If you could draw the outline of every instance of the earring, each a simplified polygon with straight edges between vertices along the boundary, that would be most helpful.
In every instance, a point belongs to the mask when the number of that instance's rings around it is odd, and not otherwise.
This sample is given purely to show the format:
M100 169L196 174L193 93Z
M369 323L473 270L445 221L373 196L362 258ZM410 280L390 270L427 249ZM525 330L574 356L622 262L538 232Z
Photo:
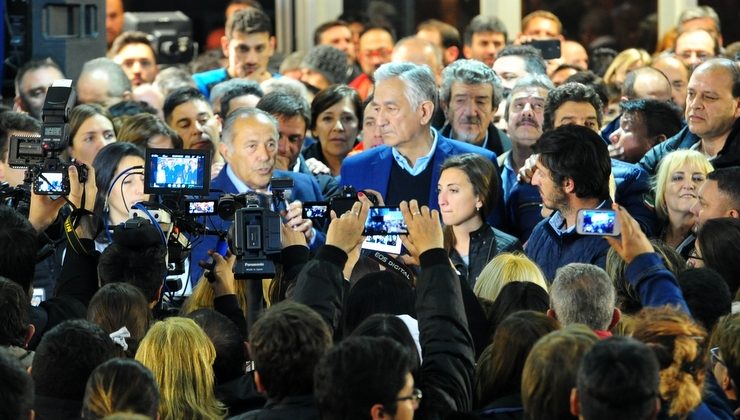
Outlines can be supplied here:
M476 205L476 207L475 207L477 212L480 212L481 208L481 207L480 205Z

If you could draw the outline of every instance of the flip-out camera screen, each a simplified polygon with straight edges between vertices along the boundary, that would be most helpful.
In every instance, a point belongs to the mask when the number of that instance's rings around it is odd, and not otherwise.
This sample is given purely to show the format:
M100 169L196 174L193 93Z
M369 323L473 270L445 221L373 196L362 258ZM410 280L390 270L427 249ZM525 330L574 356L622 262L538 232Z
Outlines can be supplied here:
M205 150L147 149L146 155L145 178L145 193L155 194L207 195L209 191L210 171L210 152Z

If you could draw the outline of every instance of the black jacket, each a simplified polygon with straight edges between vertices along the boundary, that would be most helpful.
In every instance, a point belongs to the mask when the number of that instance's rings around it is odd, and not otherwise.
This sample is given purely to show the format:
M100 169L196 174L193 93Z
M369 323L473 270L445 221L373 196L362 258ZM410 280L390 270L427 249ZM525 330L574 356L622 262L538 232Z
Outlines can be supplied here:
M441 248L427 251L420 256L421 272L416 285L416 309L423 359L417 386L423 391L424 395L416 418L445 418L449 413L470 411L472 407L472 388L474 357L473 343L468 327L463 303L461 282L449 262L445 251ZM339 248L325 244L317 253L316 257L306 264L298 277L293 299L314 308L337 332L341 315L343 297L349 283L343 279L342 270L348 256Z
M450 258L461 277L473 288L480 273L487 263L498 254L502 252L506 252L523 251L523 247L517 238L492 227L485 223L477 230L470 233L469 260L469 264L466 265L456 250L452 249L450 253Z
M319 412L316 400L312 395L304 395L284 398L278 401L274 400L269 400L263 409L248 412L231 419L246 420L299 420L319 420Z

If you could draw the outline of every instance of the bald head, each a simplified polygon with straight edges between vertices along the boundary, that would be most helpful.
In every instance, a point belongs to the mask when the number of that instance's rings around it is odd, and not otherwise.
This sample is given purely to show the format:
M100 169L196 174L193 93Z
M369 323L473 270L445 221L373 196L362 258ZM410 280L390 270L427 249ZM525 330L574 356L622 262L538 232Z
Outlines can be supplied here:
M672 100L678 105L681 110L685 109L686 102L687 88L689 73L688 69L681 60L672 55L666 55L653 60L652 67L662 72L668 79L671 85L672 91Z
M580 68L584 70L588 69L588 54L585 48L578 42L567 40L562 43L562 59L564 64L572 65Z
M442 54L438 47L429 41L418 37L406 37L397 42L393 50L391 62L410 62L419 65L425 65L429 66L435 76L439 85L443 61Z
M626 75L622 90L623 100L646 99L655 99L661 101L666 102L672 99L672 93L670 81L661 71L651 67L642 67L631 71Z

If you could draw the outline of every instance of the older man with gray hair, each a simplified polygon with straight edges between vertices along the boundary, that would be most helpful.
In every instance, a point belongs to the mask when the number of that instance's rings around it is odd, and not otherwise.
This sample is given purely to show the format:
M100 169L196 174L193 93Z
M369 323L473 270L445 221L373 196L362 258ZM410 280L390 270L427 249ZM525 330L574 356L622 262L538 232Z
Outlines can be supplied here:
M480 146L500 155L511 149L511 140L504 132L496 128L492 123L503 97L503 88L501 80L491 68L477 60L458 60L445 68L442 73L442 83L440 91L440 104L447 121L446 125L441 129L441 133L447 137Z
M558 269L550 290L550 309L548 309L548 315L559 320L563 326L578 323L588 326L602 339L611 336L610 329L620 320L621 312L615 306L615 291L612 281L604 270L597 266L591 264L577 263L570 263Z
M83 66L76 85L77 95L79 103L95 103L107 108L125 100L131 99L132 91L132 86L131 82L122 68L119 64L115 63L112 59L101 57L86 62Z
M341 184L353 186L357 189L372 189L380 193L387 205L398 205L401 201L415 199L422 205L427 205L433 209L438 209L437 188L442 163L450 156L465 153L478 153L496 163L496 154L476 146L446 138L431 127L432 116L437 105L437 90L431 70L426 66L421 66L410 63L387 63L374 72L375 92L371 106L377 114L375 118L385 144L344 159L341 171ZM503 219L500 213L490 219L492 226L498 226Z

